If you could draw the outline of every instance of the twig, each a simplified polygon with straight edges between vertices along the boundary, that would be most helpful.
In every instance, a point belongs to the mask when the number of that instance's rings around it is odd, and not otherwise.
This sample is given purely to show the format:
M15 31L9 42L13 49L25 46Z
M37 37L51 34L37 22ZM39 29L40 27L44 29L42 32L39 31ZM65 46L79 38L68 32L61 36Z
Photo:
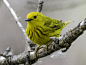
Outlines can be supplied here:
M9 56L13 56L13 53L11 48L9 46L4 53L3 55L7 57Z
M6 5L12 14L14 18L15 19L17 24L23 33L27 44L28 44L28 41L30 43L31 42L30 39L29 40L26 34L26 32L22 24L21 23L21 22L13 9L10 5L7 0L3 0L3 1ZM28 49L29 51L30 49L30 45L27 46L29 46Z
M42 10L43 5L44 1L43 0L39 0L38 9L37 7L37 12L41 12Z

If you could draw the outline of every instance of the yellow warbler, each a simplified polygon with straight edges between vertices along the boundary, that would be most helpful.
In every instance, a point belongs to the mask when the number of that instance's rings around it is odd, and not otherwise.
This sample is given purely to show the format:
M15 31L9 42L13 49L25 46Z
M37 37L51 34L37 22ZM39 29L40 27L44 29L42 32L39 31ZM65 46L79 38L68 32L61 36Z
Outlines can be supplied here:
M70 23L70 21L66 21L65 23L61 21L54 19L48 17L43 15L42 13L38 12L32 12L27 15L27 19L24 21L27 21L28 25L27 23L26 32L27 35L33 43L40 45L46 45L50 38L51 37L59 37L62 29L68 24Z

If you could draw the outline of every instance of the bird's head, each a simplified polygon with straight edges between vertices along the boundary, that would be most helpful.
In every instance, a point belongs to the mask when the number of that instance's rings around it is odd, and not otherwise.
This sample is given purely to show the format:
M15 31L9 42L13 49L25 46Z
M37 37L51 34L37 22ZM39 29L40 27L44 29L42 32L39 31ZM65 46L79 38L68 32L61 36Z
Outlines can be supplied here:
M24 21L27 21L29 23L30 22L31 24L31 22L35 23L35 22L40 20L42 18L43 14L39 12L32 12L28 14L27 14L26 18L28 18Z

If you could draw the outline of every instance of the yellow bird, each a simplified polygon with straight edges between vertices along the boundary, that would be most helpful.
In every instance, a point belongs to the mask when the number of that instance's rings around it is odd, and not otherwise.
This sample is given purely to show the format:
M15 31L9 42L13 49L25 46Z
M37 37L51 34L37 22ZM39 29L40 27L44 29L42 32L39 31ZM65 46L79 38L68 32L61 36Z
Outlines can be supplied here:
M59 20L53 19L49 17L43 15L42 13L38 12L32 12L28 14L26 18L28 19L24 20L28 22L26 23L28 23L26 29L26 33L30 40L34 43L40 45L46 45L50 38L51 37L59 37L62 29L68 24L71 22L69 21L63 22Z

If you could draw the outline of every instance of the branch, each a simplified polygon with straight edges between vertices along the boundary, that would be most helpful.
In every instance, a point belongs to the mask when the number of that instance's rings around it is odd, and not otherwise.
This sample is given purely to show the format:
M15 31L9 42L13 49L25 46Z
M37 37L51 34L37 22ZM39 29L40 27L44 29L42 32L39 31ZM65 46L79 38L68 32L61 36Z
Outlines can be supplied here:
M42 10L43 5L44 1L43 0L39 0L37 11L37 12L41 12Z
M27 43L29 47L28 48L30 51L30 45L28 43L30 42L31 43L30 39L27 37L26 32L22 24L21 23L21 22L18 17L18 16L10 5L7 0L3 0L3 1L6 5L10 11L16 21L17 24L23 33L26 41L26 45Z
M81 22L76 26L73 28L72 28L67 32L63 35L58 38L50 38L50 42L48 44L47 42L47 47L45 46L41 46L37 53L34 52L36 51L30 52L25 52L18 55L13 55L10 60L9 58L7 59L11 61L8 61L9 63L14 64L23 64L27 62L27 60L29 64L31 64L35 63L38 59L46 56L49 55L54 52L63 48L67 48L64 50L63 51L63 52L67 51L70 46L71 46L72 42L76 40L82 33L83 35L83 33L86 29L86 18L85 20ZM1 64L1 60L0 62Z

